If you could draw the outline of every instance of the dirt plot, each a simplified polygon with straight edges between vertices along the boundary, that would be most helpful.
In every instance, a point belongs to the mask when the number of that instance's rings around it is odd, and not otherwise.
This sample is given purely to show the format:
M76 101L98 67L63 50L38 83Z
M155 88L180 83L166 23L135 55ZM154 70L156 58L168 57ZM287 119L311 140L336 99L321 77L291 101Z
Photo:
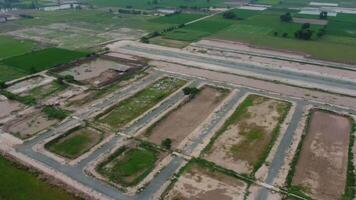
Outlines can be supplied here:
M46 80L45 79L43 76L35 76L18 82L17 82L7 88L7 91L11 92L16 94L21 92L26 91L29 89L31 89L31 86L42 84L40 83Z
M218 200L239 200L244 199L244 193L248 184L236 178L223 173L217 170L211 170L208 168L194 163L187 167L183 173L173 187L167 194L163 199L168 200Z
M12 134L22 139L26 139L35 135L39 132L46 129L55 124L58 123L58 120L52 119L51 120L47 118L46 114L43 113L39 111L34 111L36 112L15 119L6 123L3 128L4 131Z
M155 167L159 162L167 156L167 153L160 150L147 143L140 143L133 141L128 144L118 149L105 160L96 167L96 171L107 181L120 188L123 187L127 187L136 185L144 179Z
M344 191L346 182L346 177L348 157L349 134L351 129L351 120L347 117L319 110L317 110L312 113L308 129L303 142L299 158L297 162L296 169L292 182L293 185L298 187L313 198L318 199L330 200L333 199L340 199Z
M7 100L7 99L0 95L0 118L5 117L12 113L13 112L18 110L22 107L20 103L12 101Z
M63 135L58 138L51 141L45 145L47 149L59 155L67 158L72 159L76 158L88 151L97 144L103 139L104 135L97 130L89 127L83 128L76 128L69 131Z
M206 86L202 88L202 89L198 95L192 99L184 102L179 106L149 128L143 135L151 142L157 144L161 144L162 141L168 138L172 140L172 147L176 148L184 139L186 137L199 126L220 103L227 96L228 90Z
M269 150L279 133L279 125L284 119L290 108L290 103L256 95L249 95L239 106L213 138L202 155L209 160L214 162L222 166L236 171L240 173L251 173L257 170L263 163L269 152Z

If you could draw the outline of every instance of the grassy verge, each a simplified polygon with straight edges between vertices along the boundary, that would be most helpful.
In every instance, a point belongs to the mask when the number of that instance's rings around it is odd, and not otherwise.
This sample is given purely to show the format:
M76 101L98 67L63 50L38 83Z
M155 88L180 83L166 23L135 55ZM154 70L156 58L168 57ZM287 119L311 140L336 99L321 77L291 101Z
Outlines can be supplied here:
M186 83L186 81L174 78L169 77L165 77L157 81L151 85L137 93L133 96L120 102L118 105L114 106L107 111L97 117L100 122L107 124L114 128L121 128L128 123L151 108L160 101L171 94Z
M12 199L17 200L28 200L29 198L33 199L44 200L54 200L52 199L61 200L70 200L79 199L61 189L48 184L42 180L40 174L35 172L31 172L26 168L13 162L6 160L4 157L0 156L0 199L8 200Z
M10 100L14 100L24 104L27 105L31 106L36 105L37 102L36 99L30 96L21 96L17 95L5 90L0 90L0 94L6 97Z

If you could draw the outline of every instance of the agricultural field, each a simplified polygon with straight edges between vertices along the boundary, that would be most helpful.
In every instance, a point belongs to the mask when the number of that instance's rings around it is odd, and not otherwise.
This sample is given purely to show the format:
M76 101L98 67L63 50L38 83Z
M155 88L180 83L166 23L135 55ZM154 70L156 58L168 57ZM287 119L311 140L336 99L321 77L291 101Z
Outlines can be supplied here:
M212 139L202 154L203 157L222 166L240 173L249 174L253 174L264 162L268 154L280 131L280 125L289 111L290 103L257 95L249 95L238 107Z
M203 7L220 6L224 6L224 0L212 0L208 1L204 0L192 0L188 1L184 0L164 0L156 1L158 2L153 4L151 0L122 0L118 1L112 0L87 0L92 4L97 6L114 7L121 7L128 8L143 9L164 8L178 8L183 6L186 7Z
M62 91L68 87L68 85L63 83L59 83L59 81L55 80L48 84L34 88L31 90L27 92L22 93L21 96L28 97L30 97L38 101L43 100L48 97L55 94L60 92L61 91Z
M49 142L45 146L48 150L66 158L73 159L78 157L88 151L97 144L104 138L104 134L93 128L89 127L84 128L80 127L79 128L75 128L71 130L59 137Z
M20 78L27 75L27 73L18 68L12 67L7 66L0 63L0 72L1 70L0 77L0 82L5 82L16 79Z
M157 81L128 99L124 100L97 117L100 122L108 125L115 129L119 129L123 127L128 123L142 114L151 108L159 102L177 90L184 85L186 81L179 79L169 77L165 77Z
M89 54L85 52L72 51L63 49L55 48L48 48L42 50L36 51L22 55L9 58L1 61L0 63L4 64L11 67L17 68L24 71L29 74L35 73L52 68L58 65L67 63L85 56Z
M30 197L34 199L50 200L54 199L59 200L71 200L80 199L74 197L58 187L54 187L42 181L40 177L35 173L31 173L25 168L5 159L4 157L0 156L0 169L1 173L0 186L0 199L7 199L26 200Z
M32 51L38 48L37 44L31 41L25 40L20 40L8 36L0 35L0 60L10 57L21 55Z
M289 176L290 191L301 193L311 197L314 199L341 199L345 191L346 185L350 181L345 181L350 178L348 172L349 152L350 135L352 128L352 122L350 118L323 110L314 110L310 115L309 123L306 130L299 147L301 148L295 157L296 166L292 166ZM347 199L349 194L344 197Z
M158 145L160 145L165 139L169 138L172 142L172 148L177 148L180 143L202 123L214 110L221 102L225 98L229 91L224 89L205 86L201 90L193 99L189 99L183 102L176 108L146 130L143 135L147 140Z
M115 184L125 187L133 186L137 184L142 180L153 170L155 166L159 161L165 157L164 153L149 144L144 143L140 144L133 143L127 146L124 146L120 148L106 159L105 161L101 163L97 166L96 170L107 179Z
M227 173L224 169L217 167L208 162L203 160L198 159L189 162L184 168L180 171L178 180L170 186L163 199L167 200L184 199L195 199L214 200L219 199L224 200L231 199L235 200L244 199L247 183L244 182L236 178L231 172Z

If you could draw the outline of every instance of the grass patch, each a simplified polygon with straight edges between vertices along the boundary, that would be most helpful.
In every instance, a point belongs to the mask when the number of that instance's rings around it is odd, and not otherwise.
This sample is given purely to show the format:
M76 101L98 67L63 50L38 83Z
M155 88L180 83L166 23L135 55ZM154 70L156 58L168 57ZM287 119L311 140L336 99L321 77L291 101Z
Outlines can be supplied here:
M0 90L0 94L6 97L10 100L14 100L24 104L27 105L32 106L37 104L37 103L36 99L30 96L21 96L17 95L5 90Z
M143 143L138 146L134 148L130 148L125 146L120 148L104 162L98 165L97 171L106 177L111 181L117 184L119 184L125 187L132 186L137 184L147 176L154 168L160 152L148 143Z
M69 112L62 109L58 107L54 106L46 106L46 107L42 109L42 113L43 111L47 116L50 119L57 119L62 120L66 118L70 114Z
M14 67L10 67L2 64L0 64L0 72L1 70L0 77L0 82L5 82L20 78L29 74L19 69Z
M106 112L98 116L99 121L103 123L107 124L114 128L121 128L129 122L136 118L143 113L151 108L160 101L171 94L186 83L186 81L174 78L169 77L165 77L157 81L151 85L129 98L124 100L117 105L112 107Z
M40 100L50 96L58 92L63 90L68 87L68 85L62 82L55 80L49 84L41 86L34 88L27 93L25 97L29 97L33 98L37 100Z
M12 37L8 36L4 36L0 35L0 60L7 58L24 54L29 52L37 48L37 46L34 42L26 40L18 40Z
M35 73L52 68L58 65L64 64L88 55L88 53L68 50L56 48L49 48L37 51L36 51L22 55L9 58L0 62L8 66L17 68L29 74Z
M83 128L79 127L80 128L75 128L69 131L62 136L46 144L45 147L49 150L57 154L67 158L73 159L78 157L88 151L94 146L100 142L103 138L103 134L102 133L98 133L96 130L87 128Z
M206 15L198 14L193 14L184 13L180 14L168 15L152 19L149 21L156 23L171 24L175 25L184 24L188 22L192 21L205 16Z
M25 168L19 165L5 159L4 157L0 156L0 169L1 173L0 178L0 199L28 200L29 198L33 199L44 200L54 200L52 199L61 200L71 200L78 199L69 194L63 190L57 187L52 186L44 182L39 178L39 174L30 172Z

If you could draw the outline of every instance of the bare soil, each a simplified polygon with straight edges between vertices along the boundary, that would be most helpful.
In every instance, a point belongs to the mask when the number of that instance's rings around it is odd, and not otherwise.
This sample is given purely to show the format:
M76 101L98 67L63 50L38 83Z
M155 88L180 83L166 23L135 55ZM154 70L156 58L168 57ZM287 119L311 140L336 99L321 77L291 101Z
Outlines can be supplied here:
M221 102L225 98L227 94L221 89L215 88L208 86L204 86L198 95L191 100L183 103L156 123L151 126L143 135L148 138L149 141L157 144L161 144L162 140L169 138L172 140L172 147L176 148L184 139L186 137L198 127Z
M237 119L237 121L229 126L226 131L222 133L215 141L210 150L204 155L207 159L227 168L234 170L241 173L250 173L253 171L254 167L266 150L266 149L271 142L273 131L277 125L281 114L278 110L281 106L286 106L286 102L282 102L277 100L250 94L245 101L252 99L252 105L247 108L247 112ZM236 110L242 110L241 106Z
M18 110L22 107L20 103L12 101L6 100L2 100L0 97L0 118L5 117L12 113L13 112Z
M351 129L351 122L349 118L323 111L314 111L305 137L298 162L296 167L296 171L292 183L294 185L301 186L307 194L316 199L332 200L333 199L340 199L343 193L345 187L348 157L349 134Z
M210 171L202 167L195 165L193 165L189 170L182 175L180 177L173 187L164 198L166 200L217 200L239 200L243 199L247 184L233 177L229 176L217 171Z
M33 136L39 132L46 129L55 124L58 123L58 120L49 120L45 114L39 111L36 112L16 119L15 119L9 122L4 125L3 130L12 134L22 139L26 139Z
M293 18L293 22L296 23L302 24L307 23L317 25L326 25L328 24L328 20L315 19L301 18Z

